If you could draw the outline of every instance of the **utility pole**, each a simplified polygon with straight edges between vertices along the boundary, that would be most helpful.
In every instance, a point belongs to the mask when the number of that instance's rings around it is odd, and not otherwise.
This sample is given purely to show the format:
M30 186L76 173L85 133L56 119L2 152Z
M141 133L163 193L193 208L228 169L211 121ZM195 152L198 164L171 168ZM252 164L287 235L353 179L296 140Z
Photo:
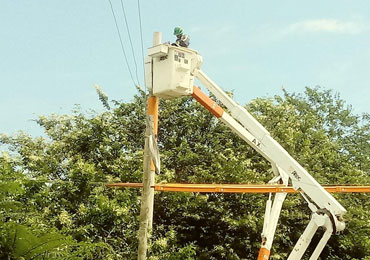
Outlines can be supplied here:
M144 160L143 167L143 187L141 200L140 225L138 235L139 244L138 247L138 260L146 260L147 250L153 223L154 192L156 166L153 160L153 154L157 151L152 151L154 146L156 149L156 144L158 129L158 112L159 98L152 95L152 85L150 89L150 94L147 101L146 129L145 134ZM155 32L153 39L153 46L161 44L161 32Z

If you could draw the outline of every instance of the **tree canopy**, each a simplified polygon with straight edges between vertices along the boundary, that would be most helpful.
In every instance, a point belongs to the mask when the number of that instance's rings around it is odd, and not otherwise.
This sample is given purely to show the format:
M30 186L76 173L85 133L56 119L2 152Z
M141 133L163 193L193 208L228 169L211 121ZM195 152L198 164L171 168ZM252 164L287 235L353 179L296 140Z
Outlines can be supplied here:
M137 252L137 235L140 204L140 190L106 188L103 183L118 182L141 182L145 124L145 94L139 90L131 102L109 101L101 89L96 89L106 111L99 113L93 112L85 113L77 106L70 115L59 115L53 114L39 117L37 122L45 131L45 137L32 137L23 131L13 136L1 135L0 142L7 149L0 157L0 259L135 259ZM298 94L283 91L283 96L253 99L246 107L270 132L275 139L322 184L370 184L370 127L369 114L355 115L340 96L329 90L307 87L304 93ZM154 219L150 259L256 259L260 243L266 194L235 194L159 193L155 194ZM160 101L160 110L158 143L161 159L161 174L156 176L156 182L219 183L265 183L273 177L270 164L190 97ZM321 255L321 259L370 259L370 202L368 194L336 194L335 196L348 211L346 215L346 229L341 234L332 237ZM288 195L283 207L272 250L271 259L285 259L308 223L310 212L304 200L299 195ZM317 243L319 237L315 237L313 244Z

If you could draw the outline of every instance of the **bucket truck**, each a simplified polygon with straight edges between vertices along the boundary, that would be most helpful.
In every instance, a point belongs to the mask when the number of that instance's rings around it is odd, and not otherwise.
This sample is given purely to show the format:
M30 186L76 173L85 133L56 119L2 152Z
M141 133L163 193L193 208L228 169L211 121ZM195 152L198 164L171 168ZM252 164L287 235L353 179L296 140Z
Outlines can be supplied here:
M269 183L286 185L290 182L295 190L299 191L307 203L309 208L312 212L311 218L308 225L289 255L288 260L296 260L302 258L311 240L318 228L323 228L325 231L320 241L311 255L310 260L318 259L319 256L332 234L342 231L345 227L343 216L346 212L343 206L316 181L269 133L244 107L238 104L231 98L201 70L202 58L195 50L163 44L157 44L149 49L145 62L145 82L153 95L160 98L169 99L191 95L201 104L271 163L274 176ZM276 228L286 193L280 192L275 195L273 200L271 192L266 204L262 236L262 242L258 257L259 260L268 260ZM213 100L193 84L196 77L230 112L227 112Z

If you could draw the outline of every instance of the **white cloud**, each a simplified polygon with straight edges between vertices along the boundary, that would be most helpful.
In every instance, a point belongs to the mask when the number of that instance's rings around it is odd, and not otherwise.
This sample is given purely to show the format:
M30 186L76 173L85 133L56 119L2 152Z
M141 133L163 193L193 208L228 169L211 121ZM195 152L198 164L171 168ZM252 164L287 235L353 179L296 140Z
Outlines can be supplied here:
M366 25L361 23L350 21L343 21L332 19L317 19L313 20L308 20L295 23L288 26L284 31L286 33L314 32L326 32L330 33L349 34L358 34L363 32L369 28Z

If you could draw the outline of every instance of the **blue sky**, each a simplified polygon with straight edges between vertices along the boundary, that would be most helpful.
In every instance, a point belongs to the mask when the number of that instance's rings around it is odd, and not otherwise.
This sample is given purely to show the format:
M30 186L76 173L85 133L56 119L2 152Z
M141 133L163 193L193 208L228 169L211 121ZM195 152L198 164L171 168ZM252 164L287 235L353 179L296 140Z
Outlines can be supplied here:
M255 98L282 94L281 86L291 92L303 92L305 86L319 86L339 92L342 98L352 105L356 113L369 112L370 60L370 2L342 0L332 1L187 1L141 0L144 52L151 46L153 31L163 32L163 41L174 40L172 33L174 26L181 25L191 38L191 48L196 49L203 57L203 71L225 90L233 90L237 101L243 104ZM39 115L70 113L75 104L80 104L83 110L102 110L93 85L98 84L111 99L129 101L136 92L124 61L112 14L108 0L65 0L61 1L51 0L2 0L0 4L0 133L13 134L21 129L35 136L43 134L41 130L33 120ZM141 84L143 79L137 0L123 0L134 46ZM115 10L132 73L136 73L119 0L111 0Z

